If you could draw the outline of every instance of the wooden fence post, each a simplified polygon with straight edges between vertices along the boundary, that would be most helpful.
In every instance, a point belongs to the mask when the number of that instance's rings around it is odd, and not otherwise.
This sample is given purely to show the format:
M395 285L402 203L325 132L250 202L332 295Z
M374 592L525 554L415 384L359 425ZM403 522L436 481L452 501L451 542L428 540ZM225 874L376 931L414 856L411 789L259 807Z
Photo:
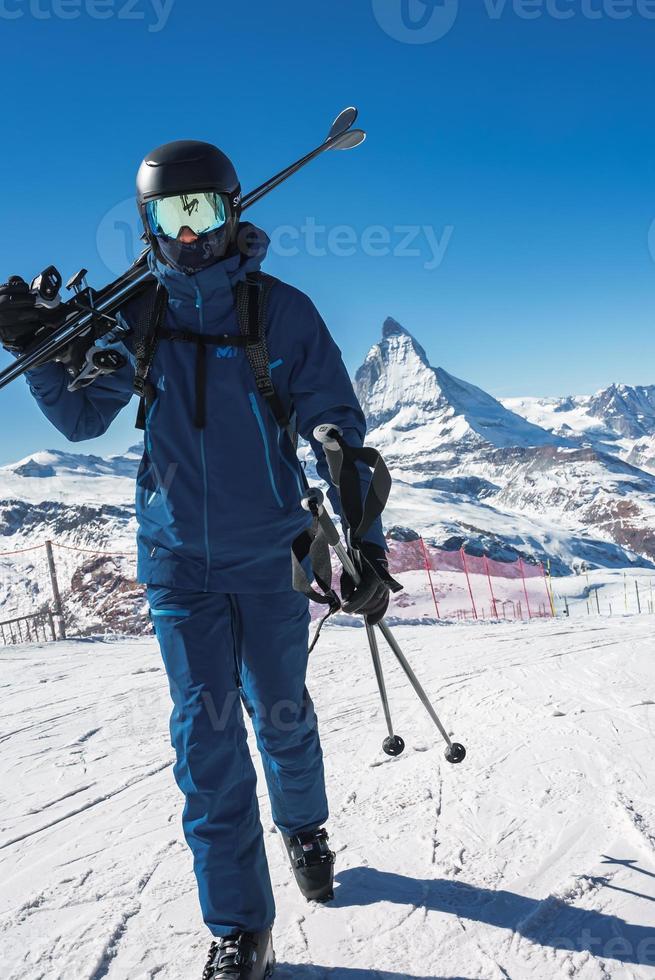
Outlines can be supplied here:
M56 569L52 547L52 542L49 540L45 542L45 546L51 583L53 598L53 611L57 624L57 638L61 640L66 639L66 634L61 597L58 584Z

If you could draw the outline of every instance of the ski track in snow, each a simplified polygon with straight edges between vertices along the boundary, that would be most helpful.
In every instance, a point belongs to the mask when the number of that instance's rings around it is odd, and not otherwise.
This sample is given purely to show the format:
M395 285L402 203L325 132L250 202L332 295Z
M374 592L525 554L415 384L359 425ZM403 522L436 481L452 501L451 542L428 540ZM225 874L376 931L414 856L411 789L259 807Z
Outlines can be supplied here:
M459 767L446 764L441 742L392 657L383 651L395 727L408 743L403 757L389 760L380 750L385 728L363 629L328 627L311 662L309 684L320 716L331 801L331 842L338 855L336 900L330 907L308 906L298 894L270 816L258 759L262 816L278 907L276 980L590 980L655 978L655 799L653 772L655 728L655 659L651 616L601 621L401 627L394 631L451 732L468 746L469 758ZM209 942L197 908L191 862L180 828L181 798L172 780L168 691L153 638L4 649L0 654L0 680L6 707L0 726L0 955L5 980L198 980Z

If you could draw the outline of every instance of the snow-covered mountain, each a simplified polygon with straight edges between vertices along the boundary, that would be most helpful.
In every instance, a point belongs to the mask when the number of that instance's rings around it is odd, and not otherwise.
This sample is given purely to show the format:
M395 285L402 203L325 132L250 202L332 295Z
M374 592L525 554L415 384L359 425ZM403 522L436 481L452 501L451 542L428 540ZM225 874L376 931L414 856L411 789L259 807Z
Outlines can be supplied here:
M44 548L30 550L50 539L58 544L55 555L67 619L77 629L115 628L137 632L148 622L142 617L143 597L134 580L134 559L136 524L134 506L134 480L143 449L137 444L120 455L107 458L94 455L51 450L36 453L17 462L0 468L0 619L35 612L51 604L50 580ZM126 552L125 559L115 553Z
M590 396L572 396L561 398L511 398L502 400L505 407L555 435L610 452L646 469L655 471L655 386L632 386L624 384L614 384Z
M489 443L496 447L552 445L561 442L550 433L503 406L500 402L477 387L454 377L441 368L432 368L420 344L393 318L384 321L382 341L372 347L355 377L357 392L372 430L393 421L395 431L410 431L427 425L435 445L459 443L463 450Z
M594 441L581 438L585 426L551 423L557 407L542 399L536 412L537 400L511 400L501 403L482 390L430 364L423 348L396 320L386 320L381 341L372 348L355 378L357 392L369 420L369 440L381 450L392 467L395 483L389 514L395 525L408 524L436 542L452 547L462 544L504 556L520 554L554 558L555 566L570 566L575 560L604 565L622 565L655 559L655 478L628 460L628 448L606 420L619 415L616 399L596 397L593 410L605 412L601 438ZM569 416L587 411L570 398ZM634 418L646 416L642 406ZM631 406L624 406L624 416L629 416Z
M625 437L635 439L645 436L655 436L655 385L634 387L623 384L611 386L590 397L586 406L588 415L603 420L611 430Z

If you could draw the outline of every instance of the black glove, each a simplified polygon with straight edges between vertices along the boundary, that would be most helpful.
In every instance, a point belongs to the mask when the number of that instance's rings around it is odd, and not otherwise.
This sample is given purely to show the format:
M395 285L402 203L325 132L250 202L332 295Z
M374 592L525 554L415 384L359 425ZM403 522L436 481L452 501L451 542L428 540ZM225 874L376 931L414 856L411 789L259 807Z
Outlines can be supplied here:
M387 554L382 547L374 543L362 542L360 546L360 554L362 561L361 581L357 587L348 573L344 571L341 577L341 593L343 601L343 610L348 613L365 615L368 625L375 625L383 619L388 607L393 579L389 576Z
M11 276L7 283L0 285L0 343L9 351L19 354L42 336L46 336L51 331L48 323L54 320L52 311L36 307L36 296L30 292L28 284L19 276Z

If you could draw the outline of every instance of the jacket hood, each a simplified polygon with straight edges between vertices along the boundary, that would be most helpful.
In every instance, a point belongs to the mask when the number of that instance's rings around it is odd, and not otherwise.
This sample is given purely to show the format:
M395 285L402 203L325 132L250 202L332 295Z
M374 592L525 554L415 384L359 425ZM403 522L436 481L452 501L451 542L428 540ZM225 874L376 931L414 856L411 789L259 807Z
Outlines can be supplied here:
M251 223L243 222L238 226L237 239L244 249L225 257L207 268L192 274L183 273L164 263L151 251L148 257L148 265L155 278L166 288L171 299L180 301L191 300L196 301L200 295L205 303L218 293L231 292L237 282L244 279L247 274L259 270L268 250L270 240L266 233Z

